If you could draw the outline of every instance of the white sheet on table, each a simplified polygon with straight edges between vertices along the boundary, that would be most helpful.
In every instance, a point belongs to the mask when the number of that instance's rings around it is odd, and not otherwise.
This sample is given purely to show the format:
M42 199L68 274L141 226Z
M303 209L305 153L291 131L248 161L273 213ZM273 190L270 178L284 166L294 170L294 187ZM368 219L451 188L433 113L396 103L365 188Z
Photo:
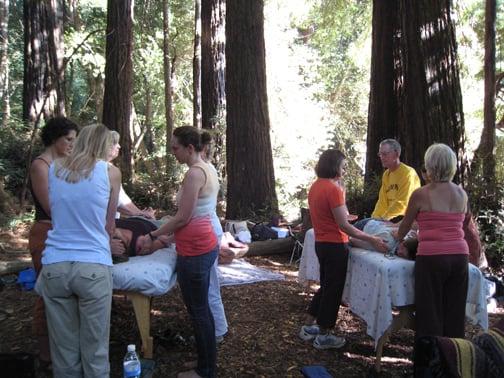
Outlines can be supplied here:
M280 273L271 271L263 268L257 267L249 263L242 259L234 259L231 264L221 265L218 266L218 273L220 284L220 286L225 286L246 284L264 281L279 280L283 280L286 278Z
M130 257L129 261L114 265L112 270L113 280L113 289L139 292L145 295L152 296L158 296L166 293L175 285L176 281L175 267L176 265L176 252L173 246L169 248L164 248L157 251L150 255Z

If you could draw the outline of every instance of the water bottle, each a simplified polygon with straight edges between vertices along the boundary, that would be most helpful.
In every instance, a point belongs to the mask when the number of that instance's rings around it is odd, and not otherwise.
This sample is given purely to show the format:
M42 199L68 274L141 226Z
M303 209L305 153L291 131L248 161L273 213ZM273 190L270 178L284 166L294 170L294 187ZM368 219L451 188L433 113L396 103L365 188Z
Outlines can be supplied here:
M141 364L136 353L136 348L134 344L127 345L127 352L124 358L123 363L123 374L124 378L141 378Z

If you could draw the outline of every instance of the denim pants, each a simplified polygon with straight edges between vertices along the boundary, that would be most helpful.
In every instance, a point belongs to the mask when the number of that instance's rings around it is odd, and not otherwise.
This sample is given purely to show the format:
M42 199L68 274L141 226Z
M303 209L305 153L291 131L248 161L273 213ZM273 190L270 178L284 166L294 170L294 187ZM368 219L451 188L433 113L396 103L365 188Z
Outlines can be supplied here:
M208 253L197 256L177 256L177 277L183 299L191 319L193 326L195 335L198 358L198 364L195 370L202 377L216 377L216 359L217 357L214 320L210 309L208 296L210 277L210 273L218 253L218 248L216 247Z
M107 378L110 372L109 357L109 338L112 291L112 282L111 267L102 264L75 262L61 262L43 266L36 285L37 292L43 296L48 324L50 345L54 377L59 378L94 377Z
M224 336L228 331L228 325L223 304L221 296L220 288L220 284L218 274L218 258L216 258L210 273L209 296L209 303L212 314L214 319L215 329L215 336L217 337Z

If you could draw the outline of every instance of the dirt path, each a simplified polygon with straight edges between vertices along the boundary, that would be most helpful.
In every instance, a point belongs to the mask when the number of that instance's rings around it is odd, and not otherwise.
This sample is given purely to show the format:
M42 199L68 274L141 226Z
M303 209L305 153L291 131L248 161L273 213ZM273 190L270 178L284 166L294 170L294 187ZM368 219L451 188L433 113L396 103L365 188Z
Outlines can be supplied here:
M364 323L346 308L340 310L338 325L347 339L347 345L339 351L319 351L297 337L304 310L309 302L311 294L304 291L296 282L296 269L286 264L288 256L249 258L252 264L283 272L287 280L222 288L222 295L231 331L219 347L218 356L219 377L301 377L300 368L305 365L318 364L323 365L336 377L365 377L373 363L374 352L372 339L366 335ZM154 358L157 362L154 377L174 377L182 368L182 364L194 358L194 348L190 342L191 330L186 312L177 288L166 295L154 298L152 308L152 333L155 337ZM16 285L8 285L0 295L0 352L37 352L35 343L31 335L31 312L35 297L35 293L22 291ZM122 359L128 343L141 344L131 305L121 297L114 297L110 344L110 358L112 366L112 377L120 377ZM412 331L402 330L394 335L384 351L383 376L392 377L410 376L412 372L411 356L413 335ZM478 331L468 325L467 329L469 337ZM498 314L490 317L492 323L504 315Z

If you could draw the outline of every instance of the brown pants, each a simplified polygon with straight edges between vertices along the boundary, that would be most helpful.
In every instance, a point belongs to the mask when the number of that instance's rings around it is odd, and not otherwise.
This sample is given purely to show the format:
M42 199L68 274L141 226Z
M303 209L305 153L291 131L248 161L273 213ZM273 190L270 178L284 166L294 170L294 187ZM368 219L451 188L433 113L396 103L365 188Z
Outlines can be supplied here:
M50 361L50 353L48 331L43 299L39 295L35 303L33 321L33 332L38 341L40 353L39 358L44 361ZM37 222L31 228L29 236L29 248L37 278L42 268L42 253L45 247L45 242L47 238L48 231L52 229L51 223Z
M415 295L416 317L416 338L423 336L441 336L455 338L464 338L465 312L468 283L468 255L438 255L436 256L417 256L415 264Z

